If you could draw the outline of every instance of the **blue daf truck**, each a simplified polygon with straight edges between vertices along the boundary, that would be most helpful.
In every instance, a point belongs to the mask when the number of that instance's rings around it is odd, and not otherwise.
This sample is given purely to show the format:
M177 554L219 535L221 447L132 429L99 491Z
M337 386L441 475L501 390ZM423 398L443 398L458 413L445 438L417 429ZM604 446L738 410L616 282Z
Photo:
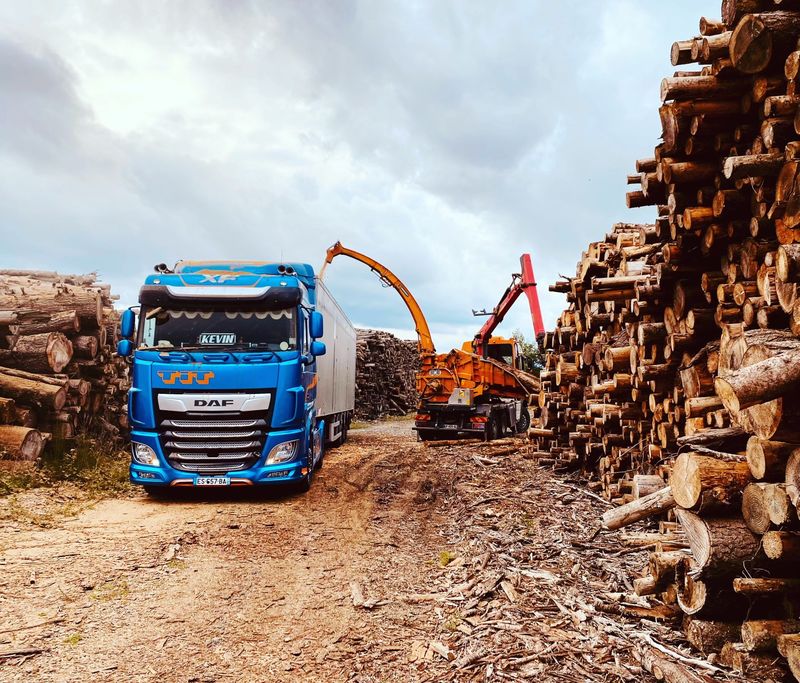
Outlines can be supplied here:
M356 334L353 326L309 265L294 263L181 261L171 270L161 263L140 288L138 316L131 308L122 314L118 354L132 359L132 384L128 398L132 446L131 481L155 495L173 487L219 487L288 484L308 491L315 468L321 464L325 447L339 445L346 439L354 404Z

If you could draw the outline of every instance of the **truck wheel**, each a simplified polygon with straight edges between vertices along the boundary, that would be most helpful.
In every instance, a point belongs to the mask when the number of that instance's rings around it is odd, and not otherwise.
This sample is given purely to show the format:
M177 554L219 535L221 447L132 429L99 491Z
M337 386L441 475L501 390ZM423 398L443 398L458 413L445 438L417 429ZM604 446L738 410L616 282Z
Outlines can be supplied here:
M309 466L307 474L300 480L295 484L295 490L301 493L305 493L309 491L311 487L313 475L313 467Z
M523 408L519 419L516 425L516 429L517 433L526 433L530 427L531 421L529 412L527 408Z
M499 438L501 433L501 427L500 422L497 416L490 416L486 424L486 440L491 441Z
M168 497L170 493L169 487L146 485L144 485L143 488L147 495L152 498L163 499Z

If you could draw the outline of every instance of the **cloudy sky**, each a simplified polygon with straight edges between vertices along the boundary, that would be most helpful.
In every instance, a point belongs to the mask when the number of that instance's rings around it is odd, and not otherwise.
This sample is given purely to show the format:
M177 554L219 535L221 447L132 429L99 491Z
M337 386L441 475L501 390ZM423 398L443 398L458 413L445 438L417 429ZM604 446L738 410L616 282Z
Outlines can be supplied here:
M9 0L0 4L0 267L56 269L65 272L98 270L127 304L134 303L141 278L157 263L187 258L252 258L322 263L326 247L338 240L385 263L404 279L424 309L440 351L471 337L483 321L471 316L471 309L494 306L525 250L532 253L547 326L552 326L564 302L546 289L561 273L571 274L585 244L602 236L613 221L651 220L652 211L624 209L625 178L636 158L650 155L659 133L657 112L659 80L670 73L669 44L696 34L699 16L718 17L720 0L675 0L669 3L628 0L413 1L365 0L204 0L92 2ZM390 329L412 337L414 328L399 298L360 264L340 258L328 270L328 284L356 324ZM505 327L533 332L522 300Z

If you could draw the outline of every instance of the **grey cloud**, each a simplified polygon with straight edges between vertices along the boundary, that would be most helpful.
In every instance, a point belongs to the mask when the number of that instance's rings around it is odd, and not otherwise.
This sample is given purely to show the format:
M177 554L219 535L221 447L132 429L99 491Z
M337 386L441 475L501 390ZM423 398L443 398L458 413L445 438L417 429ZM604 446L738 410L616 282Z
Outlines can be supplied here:
M0 131L0 228L6 265L81 270L100 269L130 303L140 278L156 262L187 258L285 257L320 264L326 247L338 239L385 262L411 287L436 330L451 336L478 328L469 309L494 305L523 251L532 250L548 325L565 302L545 289L561 272L569 274L586 243L603 235L611 222L635 218L624 209L624 173L656 143L658 79L668 71L668 42L694 34L698 16L719 11L710 0L701 8L688 0L665 7L626 0L494 3L457 1L424 3L186 1L155 3L10 2L0 8L0 82L0 116L15 124ZM354 320L367 324L411 330L403 304L360 265L337 261L329 271L330 283ZM530 330L530 319L521 303L506 325ZM639 17L635 26L618 25L623 16ZM127 107L139 116L118 122Z

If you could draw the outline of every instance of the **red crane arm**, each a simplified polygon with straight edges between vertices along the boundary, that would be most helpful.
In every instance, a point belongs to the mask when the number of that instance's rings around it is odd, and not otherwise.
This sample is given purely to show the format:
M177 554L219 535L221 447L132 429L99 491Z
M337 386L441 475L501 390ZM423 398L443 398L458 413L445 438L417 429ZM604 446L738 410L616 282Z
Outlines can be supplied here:
M494 331L514 304L519 296L524 292L527 296L531 313L535 335L543 333L544 329L531 259L530 255L526 253L521 256L520 261L522 271L521 275L514 275L511 285L506 290L490 316L475 337L475 347L482 350Z

